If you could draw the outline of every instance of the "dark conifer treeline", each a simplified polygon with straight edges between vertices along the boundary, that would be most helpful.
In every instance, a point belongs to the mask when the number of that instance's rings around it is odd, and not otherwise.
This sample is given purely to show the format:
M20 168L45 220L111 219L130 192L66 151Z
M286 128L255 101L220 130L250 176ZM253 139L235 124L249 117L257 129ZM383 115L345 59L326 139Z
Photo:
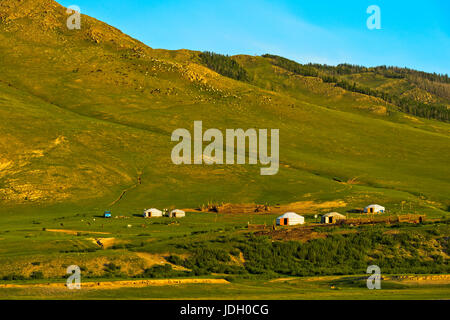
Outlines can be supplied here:
M223 55L211 52L202 52L199 56L203 64L209 68L222 75L231 78L238 80L244 81L248 81L248 76L246 70L241 67L237 62L227 55Z
M320 77L325 83L333 83L337 86L346 90L376 97L397 106L400 111L416 116L448 122L450 119L450 111L447 106L436 103L426 103L403 97L384 91L373 89L345 79L339 76L359 73L372 72L391 78L407 78L420 88L443 98L450 98L450 79L448 75L432 74L413 70L405 68L390 67L382 66L371 68L347 64L341 64L335 67L326 65L314 64L309 64L303 65L291 60L278 56L266 54L262 56L271 59L272 64L285 69L291 72L304 76Z

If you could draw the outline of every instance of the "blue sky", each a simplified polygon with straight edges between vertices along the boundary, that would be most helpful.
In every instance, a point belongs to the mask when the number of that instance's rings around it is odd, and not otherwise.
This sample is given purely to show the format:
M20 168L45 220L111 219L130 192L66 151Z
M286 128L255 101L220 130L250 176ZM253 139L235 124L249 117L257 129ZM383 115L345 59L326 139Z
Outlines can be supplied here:
M277 54L304 63L312 62L329 64L350 63L368 66L387 65L404 66L424 71L450 74L450 0L409 1L399 0L329 0L191 0L107 0L58 0L63 6L78 5L83 13L94 17L116 27L153 48L205 50L226 54L241 54L260 55L266 53ZM371 5L378 5L381 10L381 30L370 30L365 26L369 15L365 10Z

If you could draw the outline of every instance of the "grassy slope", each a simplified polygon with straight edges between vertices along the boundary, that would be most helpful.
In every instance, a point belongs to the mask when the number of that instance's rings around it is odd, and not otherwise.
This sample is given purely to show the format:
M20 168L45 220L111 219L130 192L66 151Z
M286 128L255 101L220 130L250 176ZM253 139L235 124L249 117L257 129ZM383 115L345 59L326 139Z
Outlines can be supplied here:
M371 201L395 204L404 198L425 205L419 195L437 202L435 206L445 210L447 204L449 148L448 124L425 120L406 120L395 112L388 115L384 113L386 106L380 101L329 86L316 79L289 75L264 63L263 58L243 57L236 58L254 76L253 85L225 78L195 63L197 53L186 51L173 52L151 49L92 18L84 17L82 31L68 31L62 23L66 19L61 8L57 6L44 15L39 8L33 9L36 13L1 24L1 46L2 112L6 120L0 129L29 151L17 155L17 147L4 141L2 145L7 149L2 154L1 192L9 199L5 204L33 200L40 202L73 201L106 197L105 206L119 196L120 191L134 185L141 174L143 183L128 193L120 205L139 208L152 204L162 206L195 206L208 201L259 202L286 202L302 199L303 194L311 194L314 200L342 198L359 205ZM194 120L203 120L205 128L281 128L280 155L282 164L279 175L261 178L256 167L224 166L203 166L177 167L170 162L170 132L179 127L191 129ZM331 179L336 176L344 181L356 177L359 185L343 185ZM63 143L46 152L59 136ZM19 117L15 116L14 107L20 103L22 110ZM43 156L35 156L32 150L44 150ZM38 24L43 19L49 24ZM11 8L5 15L11 17Z

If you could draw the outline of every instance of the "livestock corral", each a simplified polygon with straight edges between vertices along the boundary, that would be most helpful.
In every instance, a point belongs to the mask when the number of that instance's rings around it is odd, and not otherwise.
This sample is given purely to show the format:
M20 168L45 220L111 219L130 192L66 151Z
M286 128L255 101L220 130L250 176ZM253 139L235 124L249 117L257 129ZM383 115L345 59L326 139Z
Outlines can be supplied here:
M291 240L308 241L312 239L324 238L326 235L327 229L341 227L344 229L347 227L355 227L363 225L384 225L388 226L394 224L405 223L416 224L425 222L425 216L421 215L399 215L397 216L367 217L347 218L349 219L337 220L334 224L326 223L310 223L306 225L287 226L289 227L282 226L249 224L247 227L249 231L255 232L255 235L262 236L268 236L275 240Z

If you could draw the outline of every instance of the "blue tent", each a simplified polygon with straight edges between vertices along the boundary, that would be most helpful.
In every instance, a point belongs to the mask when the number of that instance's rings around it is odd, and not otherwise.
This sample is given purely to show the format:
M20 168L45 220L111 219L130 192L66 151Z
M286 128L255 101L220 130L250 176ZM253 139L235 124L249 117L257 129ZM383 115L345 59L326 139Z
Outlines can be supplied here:
M111 215L111 211L105 211L104 213L104 217L107 218L111 218L112 214Z

